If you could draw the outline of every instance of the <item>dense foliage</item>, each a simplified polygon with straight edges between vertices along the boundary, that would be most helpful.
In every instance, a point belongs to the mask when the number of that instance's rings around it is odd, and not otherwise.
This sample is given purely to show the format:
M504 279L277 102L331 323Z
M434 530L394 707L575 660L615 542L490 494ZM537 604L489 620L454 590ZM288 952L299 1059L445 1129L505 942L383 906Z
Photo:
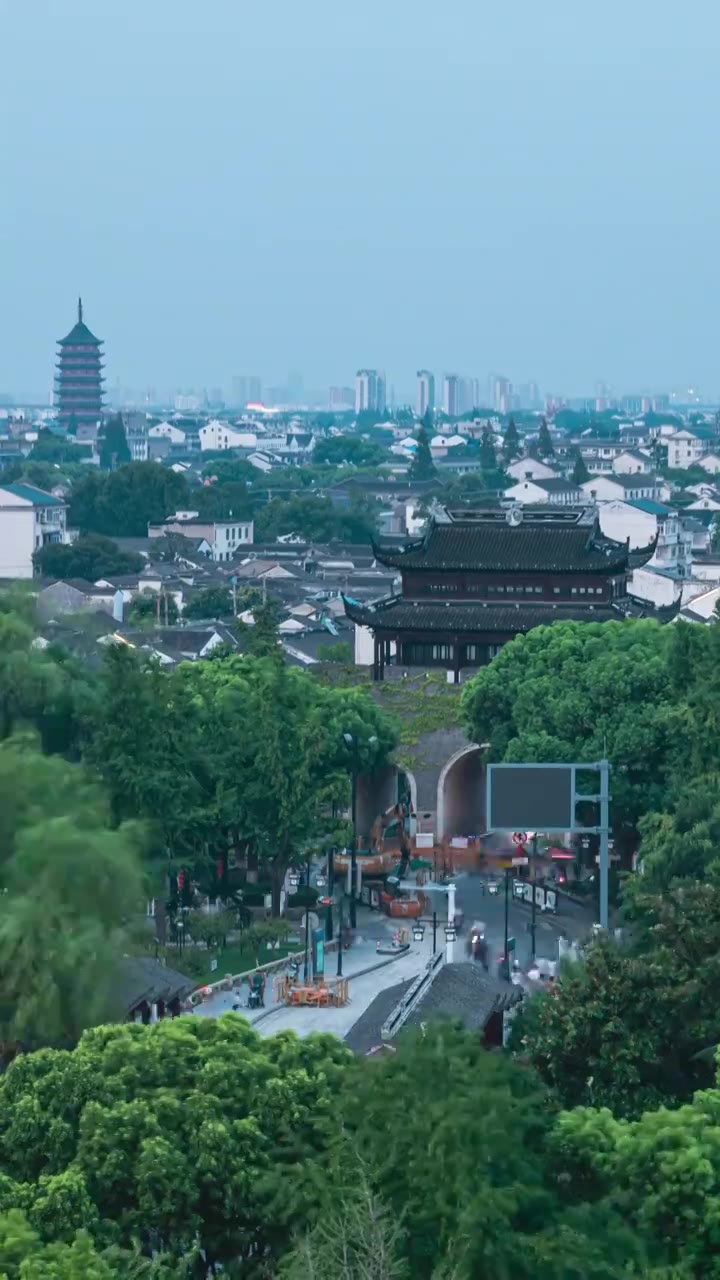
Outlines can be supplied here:
M66 578L81 578L93 583L102 577L112 577L137 573L145 563L139 554L122 552L113 539L99 535L89 534L80 537L71 544L49 543L32 554L35 570L43 576L55 579Z

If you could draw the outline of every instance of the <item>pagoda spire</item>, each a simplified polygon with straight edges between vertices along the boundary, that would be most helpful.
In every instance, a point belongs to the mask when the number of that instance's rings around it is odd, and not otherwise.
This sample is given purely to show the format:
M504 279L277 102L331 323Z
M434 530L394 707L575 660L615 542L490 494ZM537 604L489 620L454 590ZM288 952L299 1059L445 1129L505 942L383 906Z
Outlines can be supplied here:
M78 322L81 323L83 322L83 312L82 299L79 295L78 302Z

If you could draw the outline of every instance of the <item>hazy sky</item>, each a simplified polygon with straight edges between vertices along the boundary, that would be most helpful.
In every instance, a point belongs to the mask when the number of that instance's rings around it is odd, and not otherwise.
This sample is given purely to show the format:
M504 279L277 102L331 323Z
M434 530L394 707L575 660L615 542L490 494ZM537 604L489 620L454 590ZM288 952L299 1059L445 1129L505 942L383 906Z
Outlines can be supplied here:
M504 0L43 0L0 0L0 390L42 390L51 382L54 343L73 323L76 294L83 292L88 323L107 343L108 378L133 387L226 386L233 374L255 373L274 383L298 368L309 386L351 382L358 365L382 366L399 391L411 387L419 366L481 376L492 370L577 395L602 378L625 390L681 384L720 388L719 241L720 6L717 0Z

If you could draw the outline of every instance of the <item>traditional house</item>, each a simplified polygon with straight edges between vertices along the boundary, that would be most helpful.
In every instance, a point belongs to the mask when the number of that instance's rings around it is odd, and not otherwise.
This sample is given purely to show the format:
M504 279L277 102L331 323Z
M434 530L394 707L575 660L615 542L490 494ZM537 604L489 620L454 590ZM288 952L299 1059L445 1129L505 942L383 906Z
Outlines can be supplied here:
M383 679L385 665L445 667L452 682L459 682L461 671L486 665L506 642L531 628L563 620L604 621L623 617L627 605L627 578L635 564L645 563L655 551L655 544L631 554L627 543L615 543L602 534L595 509L544 509L497 509L446 511L434 518L424 537L397 548L374 546L376 561L402 574L402 591L364 605L345 596L346 613L360 630L360 640L372 632L374 679Z

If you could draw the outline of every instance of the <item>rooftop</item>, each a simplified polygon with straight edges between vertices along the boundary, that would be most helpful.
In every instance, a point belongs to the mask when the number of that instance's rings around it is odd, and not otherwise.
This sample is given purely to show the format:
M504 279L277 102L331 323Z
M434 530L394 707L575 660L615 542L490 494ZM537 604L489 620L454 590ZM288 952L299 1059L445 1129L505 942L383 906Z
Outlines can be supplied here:
M28 502L35 506L54 506L61 507L66 505L64 501L43 490L36 486L20 483L0 485L0 491L8 493L24 502Z
M78 319L72 330L63 338L59 340L59 346L75 346L88 345L101 346L102 342L93 334L85 324L83 320L83 313L82 300L78 299Z
M345 599L347 616L353 621L374 629L422 632L451 632L459 634L484 632L510 634L525 632L535 627L562 621L602 622L622 619L622 614L610 605L597 604L561 605L519 602L515 604L476 603L412 602L396 596L361 606Z
M567 508L540 507L516 512L496 509L449 511L436 518L423 538L395 548L373 545L377 560L388 566L403 569L447 570L479 569L519 571L622 571L627 565L627 550L624 544L613 542L601 535L596 512L587 508Z
M404 1027L411 1029L434 1017L441 1017L459 1020L467 1030L482 1031L494 1012L504 1010L522 999L522 990L518 987L501 981L486 973L476 963L445 963L408 1019Z

